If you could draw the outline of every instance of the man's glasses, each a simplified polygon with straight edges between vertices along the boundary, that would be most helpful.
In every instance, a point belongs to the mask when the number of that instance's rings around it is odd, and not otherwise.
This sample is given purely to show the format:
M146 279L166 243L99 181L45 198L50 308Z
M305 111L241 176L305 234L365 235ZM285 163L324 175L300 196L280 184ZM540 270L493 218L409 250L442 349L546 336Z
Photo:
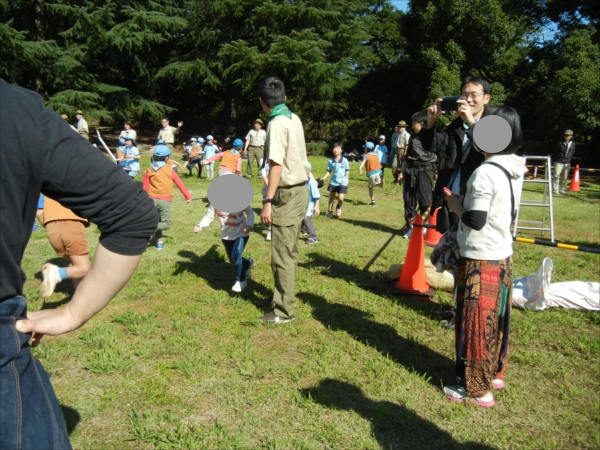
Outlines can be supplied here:
M479 96L485 94L476 92L470 92L472 93L467 93L463 94L460 98L462 100L467 100L470 98L474 100Z

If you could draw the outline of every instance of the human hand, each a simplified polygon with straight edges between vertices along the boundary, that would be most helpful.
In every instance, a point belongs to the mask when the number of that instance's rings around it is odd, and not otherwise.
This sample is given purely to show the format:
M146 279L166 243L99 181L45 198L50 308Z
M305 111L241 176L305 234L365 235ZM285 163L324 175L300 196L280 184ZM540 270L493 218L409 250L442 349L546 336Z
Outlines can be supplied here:
M458 107L457 113L470 127L474 125L475 121L472 112L471 108L467 101L461 98L457 101Z
M405 173L401 172L400 173L398 176L398 183L401 184L403 183L405 176L404 178L404 174Z
M50 309L27 313L27 319L17 321L15 325L16 330L21 333L33 333L31 347L37 347L44 335L58 335L70 332L80 327L83 323L76 320L74 316L70 313L69 305L56 309Z
M271 203L265 203L262 210L261 215L261 223L264 225L270 225L272 222L272 207Z
M436 121L440 116L444 114L444 111L442 111L441 106L442 98L437 98L434 103L434 104L430 106L427 110L427 127L429 128L434 125Z
M198 225L196 225L193 230L196 234L200 232L203 229Z
M362 169L359 169L359 175L362 175L363 172Z
M178 121L178 127L181 127L183 125L183 121Z
M319 216L320 214L320 210L318 206L317 206L313 209L313 213L315 216Z
M242 230L245 233L249 233L253 228L252 226L246 225L248 226L244 226Z

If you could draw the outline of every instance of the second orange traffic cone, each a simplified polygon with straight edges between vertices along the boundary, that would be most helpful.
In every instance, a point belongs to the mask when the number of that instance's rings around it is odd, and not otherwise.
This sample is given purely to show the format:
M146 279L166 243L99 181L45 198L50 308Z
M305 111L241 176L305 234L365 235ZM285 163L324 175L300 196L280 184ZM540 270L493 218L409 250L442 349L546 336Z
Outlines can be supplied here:
M433 297L435 293L426 281L425 267L424 262L424 243L422 229L422 217L417 215L413 224L414 229L411 236L403 268L398 281L390 288L389 293L394 295L417 296L422 296Z
M424 241L428 245L433 246L437 245L441 238L442 234L438 232L435 228L437 221L437 214L440 208L436 208L430 217L428 221L429 226L430 224L433 228L427 228L427 230Z
M570 192L580 192L580 180L579 165L576 165L575 169L569 189Z

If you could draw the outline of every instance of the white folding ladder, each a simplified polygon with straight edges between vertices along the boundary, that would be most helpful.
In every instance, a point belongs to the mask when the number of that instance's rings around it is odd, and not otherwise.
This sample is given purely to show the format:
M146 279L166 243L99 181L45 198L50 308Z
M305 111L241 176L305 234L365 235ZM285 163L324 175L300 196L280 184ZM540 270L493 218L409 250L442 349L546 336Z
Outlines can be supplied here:
M537 164L535 167L533 179L523 178L522 195L518 209L512 236L516 237L518 230L532 230L545 232L550 230L551 241L554 242L553 200L552 194L551 156L525 156L525 165L532 161L543 161L544 169L544 177L537 180ZM543 185L542 200L524 199L525 187L525 183L537 183ZM535 207L542 208L542 220L520 220L521 210L522 207ZM526 224L530 226L522 226L519 224ZM549 221L549 227L547 226Z

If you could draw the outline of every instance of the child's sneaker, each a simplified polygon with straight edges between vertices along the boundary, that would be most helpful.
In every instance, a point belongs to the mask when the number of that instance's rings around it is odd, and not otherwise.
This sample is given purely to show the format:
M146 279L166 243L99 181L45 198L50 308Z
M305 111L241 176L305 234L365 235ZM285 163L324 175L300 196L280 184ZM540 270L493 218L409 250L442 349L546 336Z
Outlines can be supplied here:
M236 281L232 288L232 291L238 293L242 292L247 286L247 282L245 281Z
M156 245L156 249L158 250L162 250L164 246L164 242L161 240L159 240Z
M254 260L252 258L248 258L249 263L249 267L248 268L245 272L245 280L247 281L251 276L251 270L254 264Z
M318 240L314 238L311 238L307 239L305 243L308 244L314 244L318 243Z
M446 386L442 389L447 398L453 401L458 402L463 402L467 397L466 391L464 387L460 386Z
M332 218L333 216L333 215L332 211L328 211L327 216L328 218Z
M370 203L371 206L375 206L376 204L376 203L373 199Z
M266 241L271 241L271 230L268 230L267 234L265 238Z
M43 280L41 286L42 297L49 297L53 293L57 283L61 281L61 279L58 266L51 264L44 264L42 272Z
M492 382L492 388L498 390L504 389L506 386L503 380L499 379L494 379Z
M342 213L342 209L341 208L337 208L336 211L336 215L338 218L341 217Z

